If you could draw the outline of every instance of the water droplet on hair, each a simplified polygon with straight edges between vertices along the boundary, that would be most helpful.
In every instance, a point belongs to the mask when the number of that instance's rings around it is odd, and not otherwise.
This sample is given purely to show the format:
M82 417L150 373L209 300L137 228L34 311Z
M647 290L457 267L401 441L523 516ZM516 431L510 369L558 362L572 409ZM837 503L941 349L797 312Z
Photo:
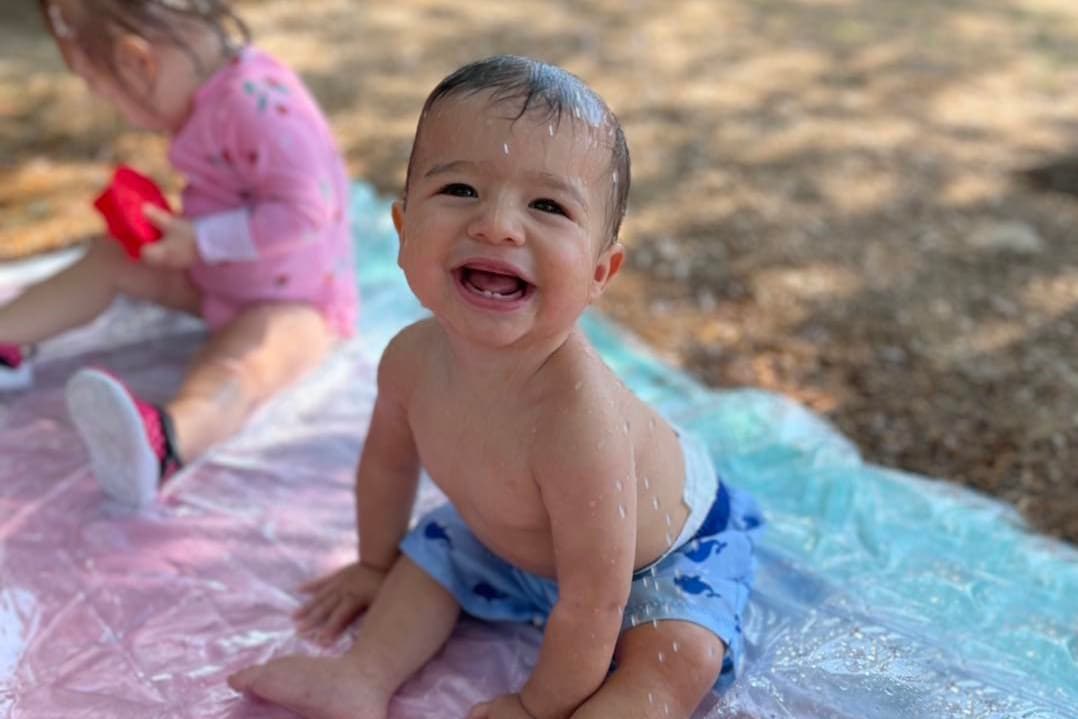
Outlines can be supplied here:
M619 504L618 507L618 511L621 519L625 519L627 517L627 513L625 508L624 505Z

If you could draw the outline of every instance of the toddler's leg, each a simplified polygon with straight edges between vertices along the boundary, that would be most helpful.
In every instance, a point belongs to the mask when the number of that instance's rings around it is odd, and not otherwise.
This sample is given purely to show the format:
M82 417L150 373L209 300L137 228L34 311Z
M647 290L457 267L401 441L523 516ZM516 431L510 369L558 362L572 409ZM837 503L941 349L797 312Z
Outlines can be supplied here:
M695 624L679 621L660 621L656 626L646 623L626 632L620 637L615 654L617 669L591 698L573 714L573 719L606 719L613 716L622 719L688 719L713 686L721 671L725 646L714 634Z
M258 405L320 363L334 343L335 337L322 316L307 304L264 304L246 310L214 335L196 357L177 395L166 407L174 424L178 453L185 462L198 457L213 444L235 434Z
M353 646L347 655L338 658L286 657L240 671L228 679L232 687L286 707L308 719L385 719L390 698L404 682L438 652L450 635L458 617L459 607L452 595L403 555L391 570L371 607L361 620Z
M118 294L124 294L194 314L200 310L200 295L183 272L159 270L129 260L118 244L106 239L97 239L92 242L86 254L72 265L26 290L0 309L0 342L18 345L33 344L93 320L107 307Z

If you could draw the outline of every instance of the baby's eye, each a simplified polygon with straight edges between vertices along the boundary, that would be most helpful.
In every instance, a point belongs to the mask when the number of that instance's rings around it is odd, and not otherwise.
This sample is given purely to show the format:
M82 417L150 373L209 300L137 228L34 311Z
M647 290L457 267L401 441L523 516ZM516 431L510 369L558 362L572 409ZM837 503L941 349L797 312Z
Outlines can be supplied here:
M477 197L477 193L473 187L463 183L450 183L441 189L438 193L458 197Z
M530 207L547 213L556 214L568 217L568 214L564 207L555 201L547 198L544 198L535 200L530 203Z

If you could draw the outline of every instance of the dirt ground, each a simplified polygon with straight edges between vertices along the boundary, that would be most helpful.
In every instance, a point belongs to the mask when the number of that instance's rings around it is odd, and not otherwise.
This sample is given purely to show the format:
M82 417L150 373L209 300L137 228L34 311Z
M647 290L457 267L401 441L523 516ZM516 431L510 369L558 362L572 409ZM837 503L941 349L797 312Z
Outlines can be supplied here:
M328 110L355 175L390 193L398 193L421 99L437 80L464 61L499 52L534 55L565 66L593 83L623 119L632 149L634 181L625 238L632 259L602 306L669 358L716 387L759 386L789 394L830 418L876 462L977 487L1012 502L1040 530L1078 542L1078 197L1078 163L1064 160L1078 144L1078 4L1070 0L540 0L464 3L445 0L248 0L239 4L261 44L298 68ZM0 258L66 244L100 229L87 204L116 161L129 161L171 183L159 138L129 131L65 73L28 0L0 2Z

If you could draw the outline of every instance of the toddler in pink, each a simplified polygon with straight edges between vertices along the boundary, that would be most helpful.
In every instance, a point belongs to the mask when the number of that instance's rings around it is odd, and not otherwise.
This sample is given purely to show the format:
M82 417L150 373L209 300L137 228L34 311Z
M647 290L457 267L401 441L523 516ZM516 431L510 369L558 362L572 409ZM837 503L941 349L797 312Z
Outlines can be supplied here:
M172 142L168 159L189 181L182 198L183 214L194 222L199 258L190 268L191 281L203 292L202 314L212 328L225 326L242 307L269 300L306 302L317 308L339 335L349 335L354 327L357 301L348 218L348 178L328 125L314 100L294 73L264 53L246 47L196 92L192 114Z
M257 406L320 363L338 340L353 333L358 307L349 229L347 172L325 117L299 78L276 60L249 46L247 28L225 0L39 0L44 19L70 69L133 125L170 135L169 162L186 180L178 215L147 204L142 212L163 234L133 262L118 243L104 237L90 243L84 256L68 268L25 291L0 309L0 354L5 372L25 371L25 348L94 319L119 293L203 317L211 332L175 395L159 405L144 401L117 377L98 369L80 369L67 384L67 401L72 420L86 444L92 470L107 494L134 507L153 500L163 479L239 429Z

